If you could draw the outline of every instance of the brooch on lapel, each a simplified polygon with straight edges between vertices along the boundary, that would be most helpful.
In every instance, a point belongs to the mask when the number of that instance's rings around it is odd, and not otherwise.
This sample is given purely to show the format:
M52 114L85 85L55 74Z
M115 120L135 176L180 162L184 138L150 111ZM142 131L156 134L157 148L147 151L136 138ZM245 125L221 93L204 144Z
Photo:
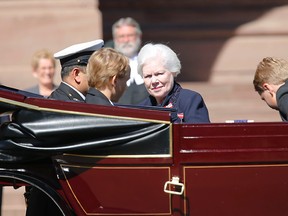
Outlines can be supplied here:
M173 108L173 104L170 102L168 105L164 106L166 108Z

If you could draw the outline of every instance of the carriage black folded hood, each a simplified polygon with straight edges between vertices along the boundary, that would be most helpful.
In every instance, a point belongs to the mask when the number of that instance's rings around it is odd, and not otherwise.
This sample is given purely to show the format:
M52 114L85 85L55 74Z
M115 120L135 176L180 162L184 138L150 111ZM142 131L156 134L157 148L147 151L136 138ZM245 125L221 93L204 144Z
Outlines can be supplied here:
M93 105L75 102L66 102L46 99L40 96L2 86L0 88L0 109L3 119L9 115L10 120L1 124L0 131L0 162L29 161L66 153L107 156L112 155L146 155L169 154L171 126L170 119L170 113L166 111L152 110L148 110L138 107L120 107Z

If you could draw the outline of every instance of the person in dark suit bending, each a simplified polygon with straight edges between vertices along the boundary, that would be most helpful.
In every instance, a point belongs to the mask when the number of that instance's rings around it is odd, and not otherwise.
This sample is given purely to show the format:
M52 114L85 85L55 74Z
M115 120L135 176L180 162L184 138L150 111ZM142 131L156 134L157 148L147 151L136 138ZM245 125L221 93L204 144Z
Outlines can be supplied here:
M60 85L49 97L50 99L54 99L66 101L75 101L84 102L86 93L88 90L88 83L86 71L86 68L89 58L93 52L101 48L104 44L103 40L96 40L94 41L88 42L74 45L69 47L54 54L55 59L59 59L62 67L61 73L62 81ZM50 198L38 189L36 187L28 186L25 194L27 206L26 212L26 216L37 216L41 215L46 216L51 216L49 215L57 216L64 215L60 211L58 207L54 204Z
M278 111L282 120L283 121L288 122L288 63L287 59L283 59L274 57L265 57L258 65L254 77L253 84L255 89L258 93L261 99L266 102L267 105L271 108Z
M59 59L62 67L61 71L61 75L62 81L59 87L54 91L52 93L49 97L50 99L54 99L66 101L72 101L85 102L85 96L88 90L88 83L86 71L86 67L88 62L89 57L91 56L93 52L101 48L104 44L103 40L99 39L99 40L92 41L74 45L71 46L54 54L55 59Z
M126 83L130 76L130 72L129 59L125 56L119 52L112 48L103 48L93 53L88 62L87 69L88 80L88 84L90 87L87 93L85 102L92 104L106 105L110 106L117 102L125 90L126 88Z
M172 122L177 123L208 123L210 122L207 108L201 95L194 91L182 88L175 80L181 69L181 64L175 52L167 46L163 44L154 44L150 43L142 47L138 56L138 72L142 75L146 89L150 95L141 105L165 107L175 109L176 113L172 112Z

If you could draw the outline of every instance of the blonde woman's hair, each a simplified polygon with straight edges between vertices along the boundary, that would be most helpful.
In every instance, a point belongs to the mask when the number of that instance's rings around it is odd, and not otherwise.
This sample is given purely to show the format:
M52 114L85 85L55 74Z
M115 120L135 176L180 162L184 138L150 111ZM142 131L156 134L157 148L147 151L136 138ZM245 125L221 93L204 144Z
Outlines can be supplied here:
M258 65L255 73L253 82L255 90L256 91L260 94L264 91L263 86L264 83L272 84L277 85L284 83L288 78L288 63L287 61L283 59L270 57L265 57Z
M109 79L116 75L118 78L122 78L126 76L130 72L129 59L121 53L112 48L105 47L101 49L94 52L89 59L87 67L88 82L88 86L96 88L100 90L101 89L108 83Z

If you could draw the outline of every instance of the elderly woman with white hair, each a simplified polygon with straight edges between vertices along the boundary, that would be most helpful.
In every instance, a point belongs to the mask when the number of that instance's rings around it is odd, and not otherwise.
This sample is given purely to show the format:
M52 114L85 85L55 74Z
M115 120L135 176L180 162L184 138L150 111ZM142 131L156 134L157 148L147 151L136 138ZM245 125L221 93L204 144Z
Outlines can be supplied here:
M145 86L150 96L140 104L146 106L156 106L169 108L173 108L177 111L172 117L172 122L177 123L208 123L210 122L207 108L201 95L194 91L182 88L175 80L181 69L181 64L175 52L167 46L163 44L155 44L149 43L142 47L138 56L138 72L143 77Z

